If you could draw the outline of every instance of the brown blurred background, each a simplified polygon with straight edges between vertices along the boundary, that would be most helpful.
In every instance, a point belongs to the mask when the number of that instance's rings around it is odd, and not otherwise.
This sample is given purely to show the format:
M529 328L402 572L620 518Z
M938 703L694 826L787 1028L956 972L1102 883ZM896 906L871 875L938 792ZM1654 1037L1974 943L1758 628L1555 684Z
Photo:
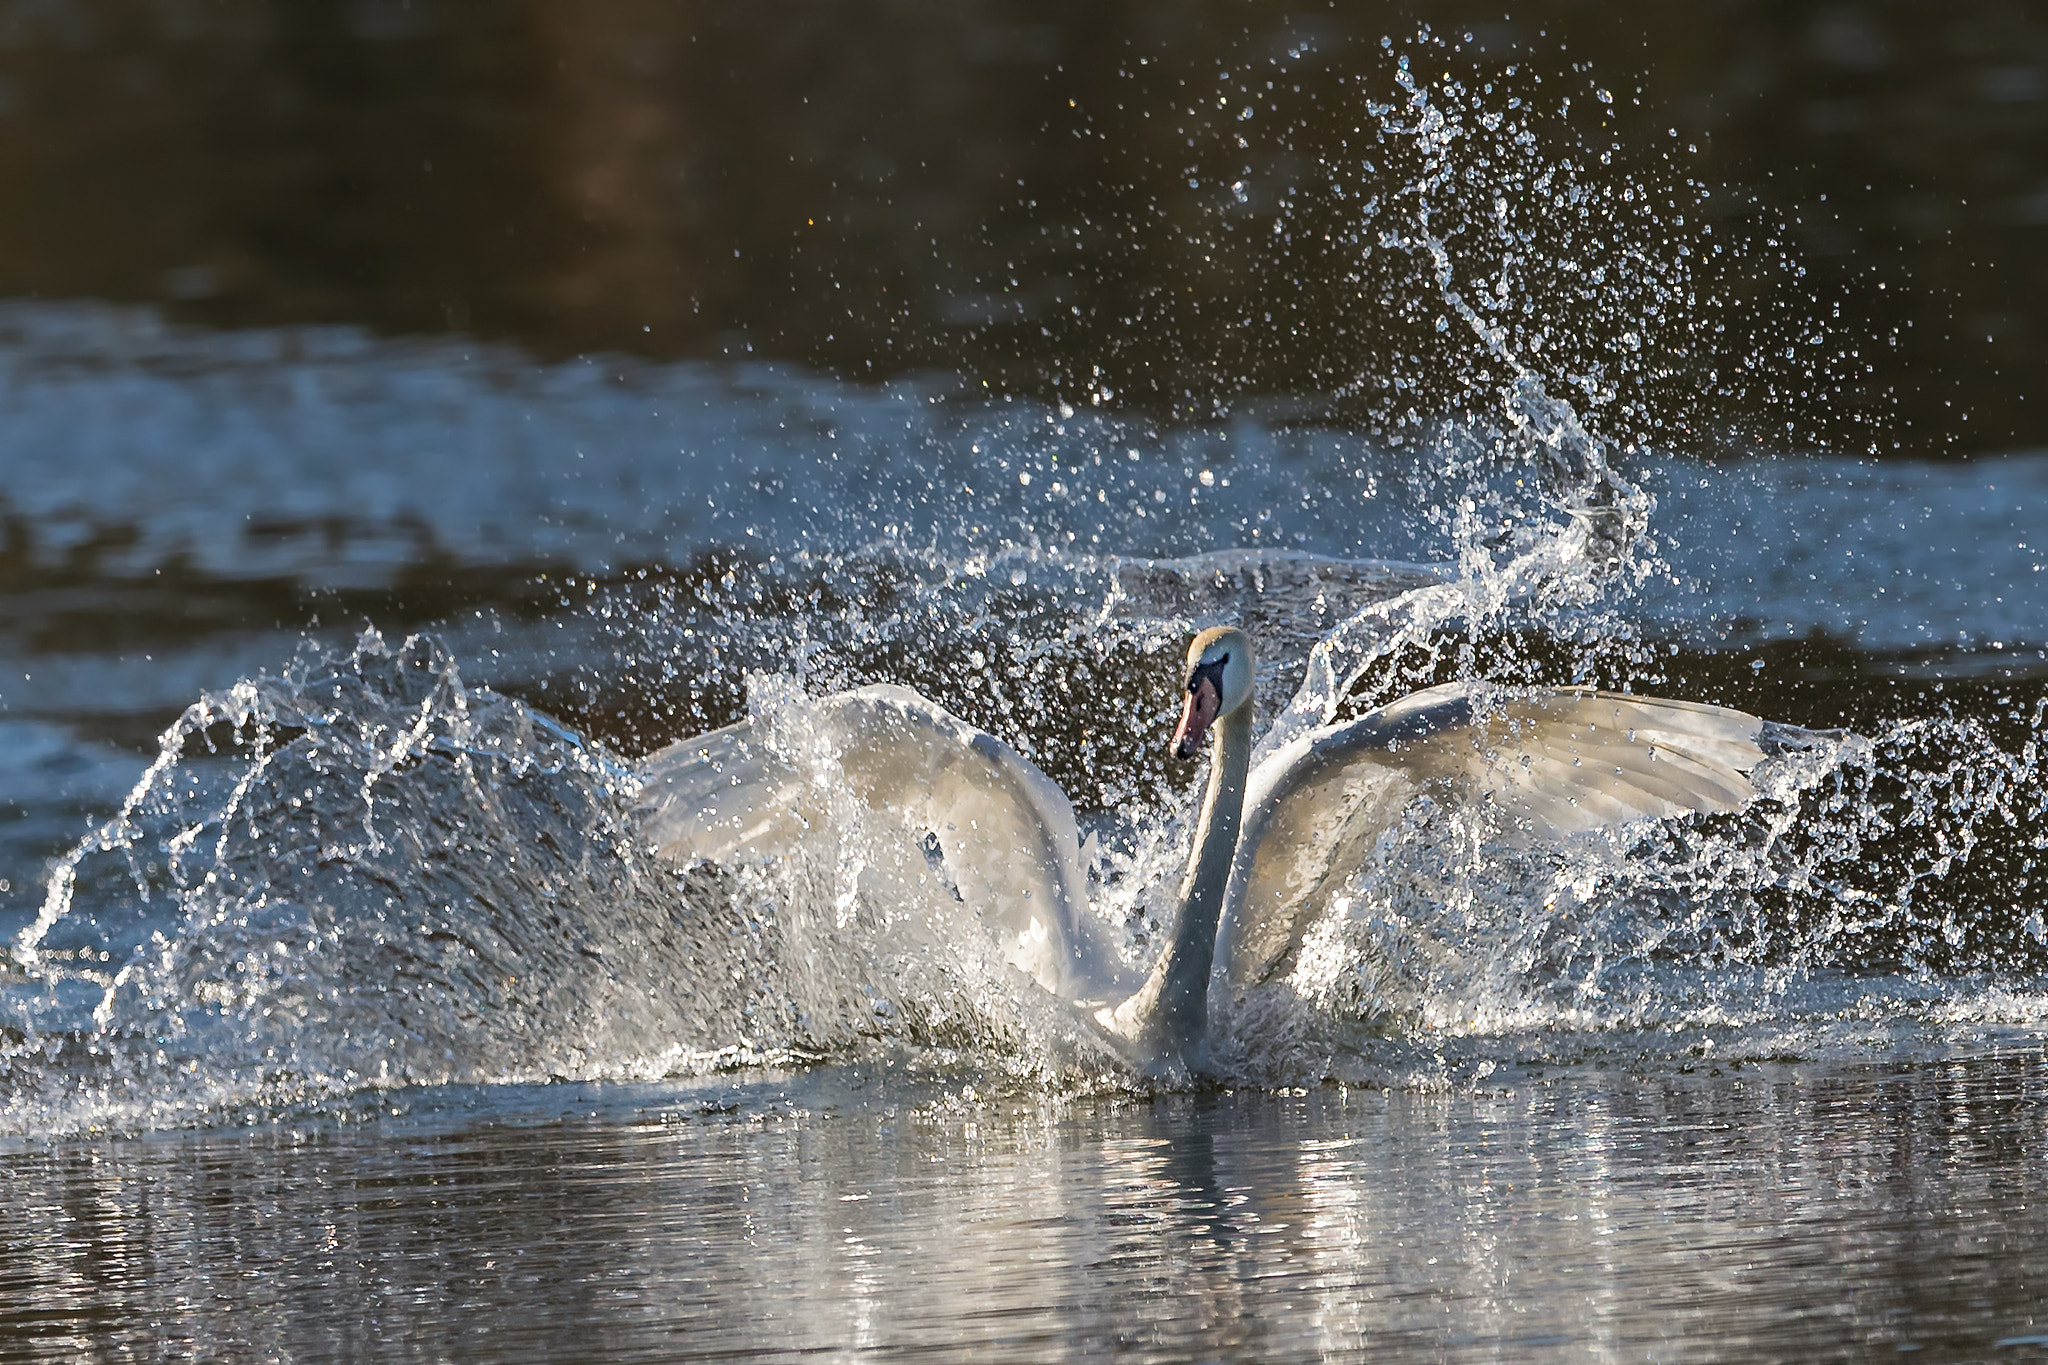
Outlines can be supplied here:
M1780 296L1766 271L1730 311L1762 327L1776 309L1813 312L1854 344L1875 369L1805 398L1801 432L1860 451L1872 421L1910 454L2039 446L2048 436L2048 398L2028 399L2048 358L2048 16L2003 0L1904 3L1765 0L1290 5L1241 0L751 0L0 0L0 296L149 301L188 321L226 326L334 320L400 333L459 331L515 341L544 357L608 348L662 357L744 354L806 362L858 378L935 367L999 389L1044 393L1108 387L1124 402L1205 415L1246 402L1333 416L1404 341L1341 285L1358 267L1343 245L1293 227L1346 211L1314 187L1354 172L1359 90L1394 96L1382 36L1406 41L1426 21L1458 49L1422 49L1475 80L1511 65L1613 88L1622 162L1643 169L1674 134L1739 240L1766 241L1782 227L1804 277ZM1269 79L1279 63L1290 74L1259 103L1259 136L1242 148L1228 110L1189 116L1222 72ZM1219 213L1213 184L1242 156L1270 197ZM1725 347L1766 345L1740 326Z

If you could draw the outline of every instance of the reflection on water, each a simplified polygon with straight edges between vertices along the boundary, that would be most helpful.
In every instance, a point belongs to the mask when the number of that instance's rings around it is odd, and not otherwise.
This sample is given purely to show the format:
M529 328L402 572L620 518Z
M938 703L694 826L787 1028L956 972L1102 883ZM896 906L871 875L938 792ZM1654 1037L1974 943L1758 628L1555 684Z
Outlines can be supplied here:
M256 1356L579 1354L657 1360L982 1352L1014 1359L1390 1358L1607 1360L1860 1359L1902 1351L1926 1359L2010 1358L2035 1359L2048 1322L2048 1055L2032 1049L1918 1069L1701 1061L1678 1070L1584 1069L1460 1095L1324 1091L1048 1102L1023 1093L988 1096L846 1068L801 1077L675 1087L556 1087L468 1097L353 1122L14 1151L0 1171L0 1357L26 1359L68 1350Z

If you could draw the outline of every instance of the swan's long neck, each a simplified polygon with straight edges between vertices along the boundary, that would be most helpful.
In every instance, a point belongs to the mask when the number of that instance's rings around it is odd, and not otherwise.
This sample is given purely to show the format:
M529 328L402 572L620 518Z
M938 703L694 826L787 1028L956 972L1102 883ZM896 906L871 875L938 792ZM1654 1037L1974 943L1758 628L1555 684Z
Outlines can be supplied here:
M1159 1051L1183 1053L1201 1039L1206 1029L1206 1003L1218 924L1237 844L1251 753L1251 707L1247 705L1219 717L1214 728L1211 772L1189 866L1181 890L1178 917L1173 936L1144 986L1118 1013L1131 1012L1127 1024L1140 1041Z

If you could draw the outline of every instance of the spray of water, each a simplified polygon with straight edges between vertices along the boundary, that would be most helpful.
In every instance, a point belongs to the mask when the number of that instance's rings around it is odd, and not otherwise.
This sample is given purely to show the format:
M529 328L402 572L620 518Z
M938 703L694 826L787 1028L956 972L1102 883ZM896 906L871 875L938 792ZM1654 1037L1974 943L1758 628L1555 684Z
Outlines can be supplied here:
M1450 676L1522 681L1649 657L1617 604L1663 565L1648 531L1656 506L1625 472L1658 430L1657 385L1691 369L1677 338L1703 315L1695 248L1665 240L1679 213L1633 180L1582 180L1573 158L1548 156L1511 96L1416 78L1402 66L1376 115L1384 192L1360 208L1382 257L1421 263L1423 287L1399 306L1430 318L1463 398L1445 417L1396 413L1381 433L1451 564L1438 570L1302 554L1265 522L1236 525L1256 552L1124 558L1214 536L1202 498L1235 475L1253 502L1290 481L1278 455L1213 471L1190 456L1179 532L1159 524L1172 445L1058 410L1005 409L958 430L966 469L1001 464L1000 494L954 510L925 543L869 515L842 542L781 556L726 556L563 596L582 644L580 685L521 699L465 685L454 660L429 640L361 642L201 699L178 720L121 810L58 863L0 989L8 1130L157 1126L326 1105L391 1086L595 1076L642 1077L811 1060L889 1046L1081 1086L1109 1065L1068 1015L962 932L942 888L846 798L805 696L874 680L906 683L1014 742L1076 798L1088 834L1095 907L1133 967L1155 952L1187 842L1192 784L1155 761L1186 629L1216 619L1249 620L1262 645L1262 753L1353 709ZM1388 831L1313 929L1290 980L1219 1011L1215 1063L1227 1074L1272 1084L1443 1077L1453 1058L1558 1053L1599 1038L1739 1027L1779 1051L1830 1045L1814 1021L2048 1018L2032 980L2048 963L2039 889L2048 809L2038 705L1996 734L1973 719L1924 720L1798 749L1759 776L1766 798L1738 816L1638 827L1546 850L1514 847L1478 813L1421 803ZM672 868L637 846L629 753L746 712L810 782L827 817L799 855L770 866ZM1606 359L1574 351L1572 309L1633 316L1635 344ZM1386 512L1393 480L1343 493ZM1333 493L1304 516L1336 519L1351 505Z
M120 811L54 869L43 911L12 948L25 980L11 988L6 1127L149 1126L268 1113L396 1086L579 1077L648 1077L794 1062L892 1040L1036 1059L1029 1037L1057 1037L1031 1018L1029 997L993 985L994 953L941 936L930 910L875 895L904 883L879 864L886 846L845 810L832 838L777 869L681 870L646 858L625 813L637 784L628 766L515 700L464 686L454 661L427 639L392 648L370 633L345 657L317 658L198 701L163 735L162 752ZM760 714L796 751L810 740L767 687Z

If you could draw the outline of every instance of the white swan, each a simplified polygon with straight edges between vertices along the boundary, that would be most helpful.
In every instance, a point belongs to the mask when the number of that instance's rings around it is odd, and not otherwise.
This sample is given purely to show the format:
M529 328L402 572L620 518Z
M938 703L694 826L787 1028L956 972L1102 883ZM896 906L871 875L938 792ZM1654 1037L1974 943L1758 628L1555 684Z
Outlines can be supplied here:
M1509 689L1459 683L1424 690L1348 723L1306 733L1250 770L1253 673L1250 639L1236 627L1203 630L1188 649L1183 714L1172 744L1186 758L1210 739L1213 763L1171 939L1142 983L1124 977L1087 902L1087 878L1071 804L1054 783L1008 745L905 687L870 686L813 702L811 739L828 751L846 793L900 829L948 891L998 935L1008 960L1123 1040L1144 1060L1192 1059L1204 1039L1212 973L1236 988L1280 979L1291 971L1304 934L1339 886L1419 793L1494 806L1509 837L1549 839L1639 819L1737 809L1757 794L1749 776L1769 754L1810 745L1816 735L1725 708L1582 689ZM750 721L663 748L643 762L643 828L659 854L680 862L783 854L825 815L817 786Z

